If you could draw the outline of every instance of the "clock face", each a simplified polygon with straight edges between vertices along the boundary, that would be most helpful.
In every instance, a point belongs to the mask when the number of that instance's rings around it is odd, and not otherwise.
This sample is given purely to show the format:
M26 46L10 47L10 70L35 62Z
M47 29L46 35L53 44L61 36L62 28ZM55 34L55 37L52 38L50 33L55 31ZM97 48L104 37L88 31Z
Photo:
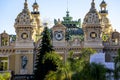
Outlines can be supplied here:
M59 41L63 39L63 32L61 31L56 31L55 34L55 39Z
M97 37L97 33L93 32L91 32L90 35L91 38L94 39Z
M26 33L22 33L21 37L23 38L21 39L27 39L28 38L28 34Z

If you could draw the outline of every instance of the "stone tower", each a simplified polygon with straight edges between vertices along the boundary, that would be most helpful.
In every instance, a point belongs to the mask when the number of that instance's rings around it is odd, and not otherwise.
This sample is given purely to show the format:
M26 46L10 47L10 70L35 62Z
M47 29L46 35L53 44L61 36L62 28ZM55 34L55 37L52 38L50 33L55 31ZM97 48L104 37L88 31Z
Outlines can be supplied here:
M53 41L52 39L53 42L53 46L55 47L56 46L65 46L66 44L65 40L66 28L63 24L62 25L59 19L57 23L54 27L53 25L52 32Z
M87 48L92 48L96 50L98 52L102 52L103 48L102 41L102 36L101 38L102 34L102 29L101 22L101 18L95 7L95 5L94 0L92 0L91 7L89 11L86 15L84 19L82 27L84 32L84 47Z
M106 9L107 5L105 1L103 0L100 5L101 10L99 11L101 18L103 29L103 33L107 35L110 35L111 32L113 32L113 30L109 20L107 16L108 16L108 10Z
M40 12L38 11L39 7L39 6L36 1L37 0L35 0L34 4L31 6L33 7L33 11L31 12L32 16L36 23L35 27L33 31L34 31L33 34L32 39L33 37L34 42L38 41L40 39L42 31L43 31L43 29L40 19Z
M31 13L28 8L28 5L27 0L25 0L24 7L24 8L20 14L19 13L16 19L15 18L15 23L14 25L16 33L16 37L15 50L16 50L15 53L15 74L32 74L33 72L33 51L34 47L33 42L34 42L32 38L34 28L36 25L36 24L33 18L32 17Z

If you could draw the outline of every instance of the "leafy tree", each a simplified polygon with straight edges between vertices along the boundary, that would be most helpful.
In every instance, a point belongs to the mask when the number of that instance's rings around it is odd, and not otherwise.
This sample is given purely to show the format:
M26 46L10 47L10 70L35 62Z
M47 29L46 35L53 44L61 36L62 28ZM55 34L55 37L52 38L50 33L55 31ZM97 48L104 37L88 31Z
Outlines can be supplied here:
M54 51L53 47L52 46L50 35L50 33L47 27L45 27L43 33L43 35L41 43L39 46L37 54L35 67L34 74L34 80L44 80L45 77L48 72L52 70L53 71L55 71L57 66L50 60L49 59L45 60L44 64L42 61L45 54L50 52Z
M115 63L114 68L115 66L114 74L114 78L115 80L119 80L120 76L119 73L120 75L120 49L118 49L118 55L119 56L115 57L114 61Z
M72 74L70 70L70 67L67 63L66 65L62 64L60 68L59 66L56 71L53 72L52 70L48 75L47 74L45 80L71 80L71 78Z
M44 57L43 62L47 59L49 59L53 61L53 63L54 63L58 66L56 71L50 71L48 74L48 76L47 74L45 80L71 80L70 66L67 62L63 63L65 62L63 61L61 56L55 52L51 52L51 54L47 53Z
M111 80L113 76L112 73L113 75L114 71L113 69L106 68L106 72L107 76L106 74L106 79Z
M75 72L78 72L82 70L86 63L88 63L90 58L90 55L94 54L96 51L90 48L85 48L81 49L81 50L79 55L74 57L74 52L70 52L70 56L68 58L69 63L70 61L71 66L71 70Z
M74 52L72 51L70 52L68 57L65 63L61 58L60 60L60 56L58 59L58 55L59 57L60 55L56 53L52 54L47 54L43 57L46 57L43 59L51 59L54 63L58 64L56 65L58 66L56 71L52 71L48 73L48 76L47 74L45 80L80 80L80 75L77 73L80 73L83 69L87 62L89 62L88 59L87 60L85 59L90 57L89 56L89 55L94 53L95 51L93 49L89 48L85 48L83 49L82 49L79 56L74 56Z
M87 79L92 80L106 80L106 75L105 77L106 73L106 68L103 66L105 65L93 63L89 64L91 63L86 63L84 67L81 71L76 73L77 74L74 74L72 79L75 80L89 80Z
M89 68L90 73L89 71L90 79L93 80L106 80L106 70L105 66L101 64L91 63L90 66L90 70Z
M9 72L6 72L4 73L1 74L0 72L0 80L10 80L11 74Z
M5 80L2 75L1 73L0 76L0 80Z
M65 40L68 41L71 39L70 32L71 31L67 30L65 36Z
M83 72L83 70L87 65L88 67L90 56L90 55L94 54L96 51L90 48L83 48L80 52L79 56L73 57L73 56L68 58L69 61L71 65L71 70L73 71L72 80L83 80L81 79L83 76L81 77L80 76L84 74L81 74L80 74L82 70ZM85 79L84 80L85 80L89 79L87 78ZM73 54L72 52L70 55ZM89 72L84 73L86 74ZM85 76L85 74L84 76L84 78ZM87 77L88 76L86 76L86 77Z

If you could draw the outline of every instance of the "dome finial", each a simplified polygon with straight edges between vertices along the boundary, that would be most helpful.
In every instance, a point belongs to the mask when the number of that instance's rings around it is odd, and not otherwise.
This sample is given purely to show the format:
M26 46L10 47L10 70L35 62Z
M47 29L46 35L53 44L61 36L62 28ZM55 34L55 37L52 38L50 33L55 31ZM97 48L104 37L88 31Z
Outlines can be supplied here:
M3 33L6 33L5 29Z
M100 7L106 7L107 5L105 1L103 0L100 5Z
M27 0L25 0L24 7L24 9L28 8L28 5Z
M58 24L61 24L61 22L59 18L58 20Z
M92 0L91 7L91 8L95 8L95 5L94 0Z
M67 9L66 14L67 12L66 16L69 17L69 11Z
M95 11L96 9L95 8L95 4L94 0L92 0L91 7L90 11Z
M68 6L68 0L67 1L67 6L66 17L69 17L69 13Z

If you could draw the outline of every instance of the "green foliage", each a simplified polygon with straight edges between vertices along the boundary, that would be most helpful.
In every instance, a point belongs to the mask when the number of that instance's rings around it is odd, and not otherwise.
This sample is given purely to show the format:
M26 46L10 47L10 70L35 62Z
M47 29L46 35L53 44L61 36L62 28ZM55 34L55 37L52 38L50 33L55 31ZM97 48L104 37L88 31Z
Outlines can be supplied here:
M74 52L72 51L71 50L66 61L65 63L63 60L62 60L60 55L54 52L50 54L46 54L44 57L45 60L48 59L52 60L56 65L57 63L57 67L58 66L56 71L52 71L48 73L48 76L47 74L45 80L83 80L83 79L80 78L83 77L81 72L88 66L87 63L89 63L89 60L87 59L86 61L86 57L87 58L89 58L91 54L95 53L95 50L94 50L90 48L85 48L83 49L82 49L79 55L80 56L74 56ZM86 73L87 75L89 70L87 68L86 71L84 74L85 74L84 76L85 78ZM85 79L84 80L85 80L89 79L87 78Z
M51 70L47 76L46 74L45 80L57 80L56 77L56 72L52 71Z
M68 41L71 39L70 32L68 31L66 31L65 40Z
M72 76L72 80L89 80L87 79L92 80L106 80L106 76L105 78L106 72L106 68L103 66L105 65L93 63L89 64L91 63L86 63L83 69L82 70L82 71L76 73Z
M105 66L101 64L91 63L89 68L91 69L89 69L90 71L89 73L91 80L105 80L106 76L105 77L106 73L106 69Z
M83 70L86 66L89 66L85 64L89 64L90 55L95 53L96 51L90 48L83 48L80 52L79 56L74 56L74 54L73 54L74 52L73 51L69 53L68 62L70 63L70 67L73 74L72 74L72 80L81 80L81 77L85 77L86 74L87 74L88 71L86 71L86 73L84 74L84 76L81 76L81 75L83 75L81 72L83 71ZM89 78L83 79L85 80ZM81 74L80 73L81 73ZM80 77L81 76L81 77Z
M45 60L49 60L48 59L53 61L53 64L54 62L57 66L57 70L55 71L50 71L48 75L47 74L45 80L60 80L69 79L71 75L72 74L68 71L70 71L70 67L69 63L64 63L61 56L58 54L54 52L49 53L51 54L47 53L44 57L43 60L43 64Z
M90 55L91 55L97 52L91 48L82 48L81 52L79 53L83 56L80 58L90 57Z
M6 72L7 73L0 73L0 80L9 80L11 76L11 74Z
M43 61L41 62L45 63L46 60L50 60L55 64L58 66L62 63L62 57L59 55L54 51L52 52L46 53L43 58Z
M43 35L41 43L39 46L38 50L37 48L38 52L37 50L38 54L37 52L36 63L34 73L34 80L44 80L44 79L46 75L49 71L55 71L57 66L54 62L53 64L53 61L48 59L44 61L44 64L43 61L44 55L47 55L45 54L50 53L51 55L52 51L54 51L53 47L52 46L50 35L49 29L46 27L45 26L43 33Z
M69 54L69 56L67 60L67 63L71 64L70 65L71 71L76 72L74 71L79 71L83 68L82 67L83 66L82 64L84 61L81 57L80 59L80 56L74 57L74 52L71 51ZM82 65L82 66L79 66L81 65Z
M1 73L0 76L0 80L5 80L2 75Z
M115 66L114 75L115 80L119 80L120 76L119 74L120 70L120 49L118 49L118 55L119 56L115 57L114 61L115 63L114 68Z

